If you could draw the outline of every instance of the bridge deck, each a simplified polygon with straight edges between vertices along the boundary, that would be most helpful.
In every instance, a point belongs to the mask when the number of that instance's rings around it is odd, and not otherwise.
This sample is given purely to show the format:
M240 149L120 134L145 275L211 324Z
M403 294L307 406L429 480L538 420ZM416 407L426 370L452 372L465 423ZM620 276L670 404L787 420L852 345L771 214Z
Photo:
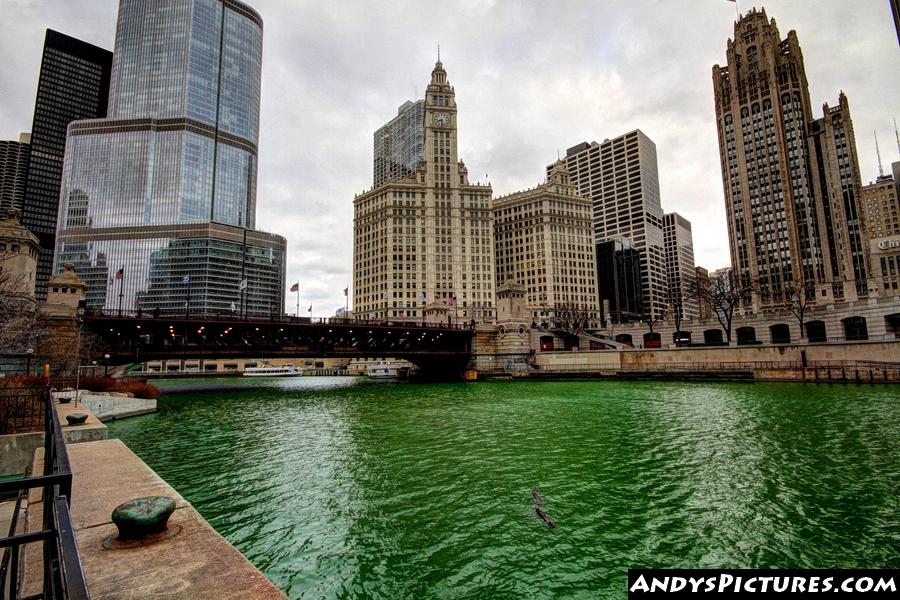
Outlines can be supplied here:
M447 361L456 367L470 358L474 329L470 326L401 322L383 322L343 319L234 319L215 317L157 317L147 316L91 314L84 317L85 328L101 337L113 362L138 362L167 358L273 358L278 357L403 358L421 366Z

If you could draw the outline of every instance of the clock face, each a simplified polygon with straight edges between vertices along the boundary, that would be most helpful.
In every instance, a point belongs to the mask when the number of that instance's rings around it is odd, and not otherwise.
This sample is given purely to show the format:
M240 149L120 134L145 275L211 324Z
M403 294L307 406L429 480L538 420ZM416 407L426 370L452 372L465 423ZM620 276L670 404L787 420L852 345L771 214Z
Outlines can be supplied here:
M446 113L436 113L434 117L434 122L435 126L444 127L448 126L450 121L450 116Z

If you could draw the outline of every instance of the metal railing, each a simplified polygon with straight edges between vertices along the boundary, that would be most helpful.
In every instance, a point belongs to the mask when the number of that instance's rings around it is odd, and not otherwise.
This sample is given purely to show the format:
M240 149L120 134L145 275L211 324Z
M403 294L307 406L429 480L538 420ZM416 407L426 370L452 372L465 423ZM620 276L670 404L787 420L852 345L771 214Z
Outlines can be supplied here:
M85 312L84 318L116 318L124 321L135 320L186 321L199 321L237 323L272 323L287 324L380 326L422 329L455 330L470 331L475 329L476 321L446 323L406 319L375 319L357 316L349 317L316 318L308 317L296 317L284 315L264 316L244 316L228 313L209 315L201 315L165 314L155 315L151 312L100 310L93 309Z
M658 370L723 371L738 370L742 371L753 370L848 369L877 369L895 371L900 369L900 363L890 362L843 360L810 360L805 364L801 361L749 361L727 362L683 362L661 363L649 365L639 363L635 364L623 364L619 370L624 371Z
M43 547L42 560L43 575L41 591L29 598L85 600L90 599L76 542L69 509L72 489L72 473L60 424L50 388L40 388L44 404L44 451L43 474L0 483L0 498L17 493L16 510L7 536L0 538L0 549L4 550L0 564L0 600L21 598L21 569L23 549L26 545L41 542ZM33 488L42 488L41 530L17 534L18 516L22 501ZM23 395L28 396L33 388L21 388Z
M43 430L45 425L45 392L43 388L14 387L0 386L0 435L25 433Z

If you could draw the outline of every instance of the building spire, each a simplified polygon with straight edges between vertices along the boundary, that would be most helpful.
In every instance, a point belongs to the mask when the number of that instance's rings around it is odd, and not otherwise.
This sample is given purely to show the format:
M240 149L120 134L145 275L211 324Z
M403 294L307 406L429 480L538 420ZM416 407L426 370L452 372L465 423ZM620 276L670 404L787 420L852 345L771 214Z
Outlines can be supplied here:
M895 131L895 135L898 148L898 153L900 153L900 133L898 133L896 118L893 119L893 120Z
M877 132L873 130L873 134L875 139L876 153L877 157L879 178L881 178L884 176L884 172L881 158L880 151L877 139Z
M437 62L440 63L440 45L438 42L437 47Z

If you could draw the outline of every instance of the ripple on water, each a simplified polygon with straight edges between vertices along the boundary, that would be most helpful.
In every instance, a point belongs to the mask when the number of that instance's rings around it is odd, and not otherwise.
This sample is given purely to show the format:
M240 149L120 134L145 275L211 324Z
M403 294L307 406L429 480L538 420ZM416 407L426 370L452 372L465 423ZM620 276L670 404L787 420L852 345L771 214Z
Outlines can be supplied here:
M900 412L889 387L759 384L614 383L610 382L372 385L356 378L302 378L274 382L255 382L243 390L164 395L158 414L110 423L110 429L187 498L223 534L293 598L623 597L627 566L738 567L900 567L900 513L896 491L900 486ZM530 492L534 484L541 488L545 510L560 526L550 530L534 514Z

